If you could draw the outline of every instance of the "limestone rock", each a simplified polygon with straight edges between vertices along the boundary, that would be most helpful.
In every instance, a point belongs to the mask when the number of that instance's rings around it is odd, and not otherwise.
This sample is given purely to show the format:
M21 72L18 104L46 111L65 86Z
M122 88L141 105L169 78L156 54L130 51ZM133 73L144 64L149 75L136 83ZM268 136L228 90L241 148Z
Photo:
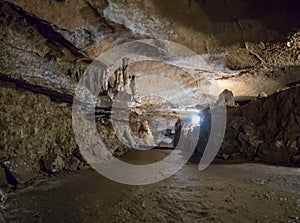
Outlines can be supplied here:
M240 141L245 140L244 133L246 137L249 145L258 145L257 156L262 162L275 164L288 165L292 164L299 165L299 141L300 131L299 127L300 121L300 102L299 98L300 92L300 86L289 88L271 95L267 98L263 100L256 100L251 102L244 106L228 110L229 122L231 118L236 119L230 125L234 131L236 131ZM242 135L239 130L240 124L240 119L245 119L248 123L252 123L252 130L246 128ZM235 140L230 140L227 144L225 136L225 141L226 145L234 144L236 146L240 146L244 143L237 144ZM247 137L255 132L257 138ZM231 129L227 127L226 134L234 135L234 133L228 133Z
M77 170L78 168L87 167L85 160L81 155L74 134L72 124L72 109L68 104L64 106L53 102L47 96L26 91L17 90L12 86L0 86L0 102L1 106L0 115L1 130L0 139L0 156L0 162L9 161L4 163L7 168L16 179L17 182L23 182L30 178L30 173L38 173L42 171L49 173L58 172L62 170ZM119 148L122 152L126 151L126 146L123 145L112 130L110 122L98 122L97 127L108 150L113 153L115 149ZM18 166L24 168L24 173L20 170L14 168ZM85 136L88 142L91 136L87 133ZM17 165L12 166L12 161ZM25 168L22 163L27 166ZM9 170L10 166L13 170Z
M74 45L77 49L81 49L82 50L93 44L98 44L103 36L106 34L110 33L113 31L106 25L101 23L94 26L89 25L91 26L76 27L68 30L56 28L56 31L61 34L67 40Z
M19 159L11 159L2 163L4 167L6 172L10 179L12 184L18 183L23 184L34 178L35 178L36 174L32 171L32 169L29 164L25 163L27 162Z
M68 75L70 69L75 68L69 63L56 63L57 59L62 56L69 50L63 47L59 47L52 49L47 44L47 39L43 37L36 28L29 23L23 16L16 12L17 10L13 4L9 4L6 2L0 2L0 12L2 13L3 17L2 21L4 25L1 26L0 35L2 40L0 44L0 55L1 59L0 64L3 73L5 77L38 86L37 88L43 87L62 93L72 94L74 87L75 87ZM55 42L54 37L50 42ZM22 66L16 66L16 64L22 64ZM47 28L51 28L50 24Z
M235 159L244 160L253 160L256 155L257 149L258 147L263 141L261 137L261 133L255 129L255 125L250 121L242 117L229 117L227 125L226 131L222 145L219 152L221 154L225 153L228 154L236 154L234 157ZM233 157L231 155L231 160Z
M65 167L64 159L65 159L64 155L62 154L60 150L56 150L58 151L51 151L51 152L44 155L41 159L42 170L43 170L48 173L53 173L58 172L64 169Z
M35 90L41 92L46 92L50 94L57 94L62 97L71 101L78 81L87 67L88 63L80 61L86 59L90 60L83 49L99 44L104 39L108 39L114 32L127 33L123 37L123 41L128 41L130 33L121 26L107 23L101 16L101 12L107 3L106 1L79 1L79 5L74 8L74 2L66 1L62 3L56 3L53 1L47 3L43 2L38 3L30 0L25 2L11 0L10 2L4 1L0 3L0 11L3 16L0 32L0 36L3 41L0 42L0 64L2 71L0 76L17 82L21 85L29 86ZM110 48L115 46L117 40L104 42L102 47ZM56 10L46 10L52 6ZM97 57L100 52L95 52ZM71 17L74 13L77 17ZM57 13L62 13L58 17ZM87 15L87 19L82 15Z
M269 97L268 96L268 94L264 92L262 92L258 94L258 98L260 99Z
M2 149L0 152L0 159L8 170L17 181L22 183L32 177L32 172L37 174L40 170L40 161L41 157L51 157L51 154L56 153L61 155L54 157L53 161L57 169L62 169L62 163L67 163L73 157L77 159L73 154L77 147L73 133L71 114L71 110L69 106L60 106L54 103L46 96L32 93L27 91L20 91L12 88L4 87L0 87L0 100L2 105L0 113L1 130L0 139L0 145Z
M227 89L225 89L221 94L219 97L219 101L220 101L222 96L223 96L225 101L225 105L229 107L233 107L237 104L235 104L235 99L232 91L231 91Z
M141 122L138 130L138 136L141 138L148 138L152 137L152 134L149 127L148 123L149 122L145 120Z

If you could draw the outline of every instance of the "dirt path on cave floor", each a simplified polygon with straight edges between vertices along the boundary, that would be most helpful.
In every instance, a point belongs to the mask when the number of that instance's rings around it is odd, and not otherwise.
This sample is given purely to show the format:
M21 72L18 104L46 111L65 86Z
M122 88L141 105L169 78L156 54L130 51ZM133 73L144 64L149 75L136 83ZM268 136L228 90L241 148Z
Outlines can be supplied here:
M102 222L227 222L300 222L300 170L295 168L274 167L256 164L234 164L230 165L218 164L212 165L204 171L198 171L196 164L190 163L170 178L156 184L145 186L126 186L111 181L91 170L87 170L53 177L43 181L37 182L33 185L20 191L10 194L5 206L6 210L5 215L7 222L45 222L55 223L66 222L89 222L93 223ZM145 155L138 153L129 154L128 160L138 159L143 162L141 157L149 157L162 156L168 153L167 151L153 151Z

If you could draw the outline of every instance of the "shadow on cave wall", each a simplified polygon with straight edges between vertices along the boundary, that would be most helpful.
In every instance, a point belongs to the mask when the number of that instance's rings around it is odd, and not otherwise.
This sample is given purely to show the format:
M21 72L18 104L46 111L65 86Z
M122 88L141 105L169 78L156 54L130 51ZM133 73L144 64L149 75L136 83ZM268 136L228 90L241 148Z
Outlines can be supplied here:
M164 1L156 0L152 0L163 15L169 18L173 21L181 24L208 35L212 35L225 45L232 44L237 40L242 41L254 42L283 40L288 35L300 29L300 1L296 0L237 0L169 0ZM231 40L225 39L227 34L230 39L232 34L240 29L242 34L236 33L236 37ZM261 24L262 28L257 30L256 24ZM252 24L244 21L256 21ZM274 32L278 34L274 36Z

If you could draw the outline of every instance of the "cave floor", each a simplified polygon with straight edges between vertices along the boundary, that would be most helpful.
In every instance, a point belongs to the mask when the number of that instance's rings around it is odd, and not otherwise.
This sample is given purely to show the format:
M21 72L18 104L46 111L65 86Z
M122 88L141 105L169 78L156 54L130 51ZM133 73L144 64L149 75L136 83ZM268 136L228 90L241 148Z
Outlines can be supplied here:
M10 193L4 206L6 222L89 222L93 223L98 222L300 222L300 170L296 168L278 167L255 164L215 164L203 171L199 171L196 163L189 162L180 171L171 177L155 184L144 186L133 186L123 185L109 180L92 170L85 170L60 175L36 182L32 185L16 192ZM130 154L128 160L135 159L140 155ZM151 153L165 155L168 151L158 151Z

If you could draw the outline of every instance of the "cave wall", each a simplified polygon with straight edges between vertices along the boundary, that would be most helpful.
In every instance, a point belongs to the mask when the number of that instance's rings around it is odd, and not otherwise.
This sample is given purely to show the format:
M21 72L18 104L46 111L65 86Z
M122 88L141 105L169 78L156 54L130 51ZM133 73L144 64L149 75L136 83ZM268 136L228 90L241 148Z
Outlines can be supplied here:
M72 105L64 102L53 102L49 96L38 93L34 93L29 89L22 88L13 83L0 81L0 121L1 125L0 140L0 162L2 166L6 171L6 177L12 176L14 180L12 184L24 183L28 181L41 173L51 174L63 171L77 170L89 167L81 153L78 146L72 124ZM109 121L101 116L96 116L97 122L97 129L103 140L105 148L116 156L120 156L124 154L128 148L122 144L115 134ZM101 153L103 148L98 146L89 150L97 153ZM91 137L88 133L84 133L84 140L90 141ZM0 174L2 170L0 166Z
M0 159L1 163L14 159L16 163L25 163L29 167L28 171L37 172L42 171L50 173L57 172L61 170L75 170L79 168L82 160L74 137L72 128L71 107L64 104L57 104L52 102L49 97L41 94L35 94L27 90L17 89L15 85L2 82L0 88L0 99L1 103L0 118L1 127L0 144L1 149L0 154Z
M49 173L64 170L73 170L84 167L85 163L80 155L73 134L71 119L71 105L75 88L81 74L89 64L83 61L90 61L102 52L115 46L136 39L152 37L153 32L165 31L173 36L172 28L182 37L173 39L203 54L220 48L219 40L233 40L225 53L213 58L232 69L243 69L264 68L260 70L249 70L236 76L225 76L219 80L224 82L231 81L233 90L242 85L239 92L254 95L270 86L270 80L281 83L269 89L268 93L289 84L299 81L299 35L292 36L289 47L286 41L288 32L279 37L284 42L258 43L266 38L244 39L238 22L230 19L223 24L209 20L210 2L205 6L196 1L205 12L205 30L209 35L198 27L187 28L186 24L170 23L164 20L153 21L150 11L155 9L156 0L146 13L148 17L147 22L156 25L155 29L148 33L134 33L126 23L110 20L103 10L113 1L31 1L25 1L12 0L0 2L1 25L0 34L0 79L1 109L0 162L9 169L12 164L21 165L31 173L45 172ZM220 157L229 159L260 160L267 163L282 164L298 164L300 159L299 150L299 87L274 94L267 99L258 100L242 107L229 110L228 125L224 142L219 154ZM109 149L122 155L126 149L112 132L109 123L100 123L98 128L104 138ZM265 27L260 26L254 27L256 22L247 20L239 24L245 26L252 25L251 33L263 32ZM190 15L186 4L186 22L200 18L195 9ZM252 86L260 84L261 88L247 91L242 87L247 85ZM114 8L110 8L105 12L113 12L122 19L122 13ZM267 29L266 36L273 40L273 30ZM124 7L129 6L122 3L110 7ZM207 73L199 73L199 79L204 78ZM225 31L236 36L223 36ZM221 34L214 39L215 32ZM160 26L159 22L167 22ZM244 44L245 39L250 42ZM158 12L166 15L166 12Z
M265 163L271 164L300 165L300 91L300 85L286 89L271 95L267 98L255 100L244 106L228 109L228 122L224 141L218 157L229 159L239 159L253 161L261 161Z

